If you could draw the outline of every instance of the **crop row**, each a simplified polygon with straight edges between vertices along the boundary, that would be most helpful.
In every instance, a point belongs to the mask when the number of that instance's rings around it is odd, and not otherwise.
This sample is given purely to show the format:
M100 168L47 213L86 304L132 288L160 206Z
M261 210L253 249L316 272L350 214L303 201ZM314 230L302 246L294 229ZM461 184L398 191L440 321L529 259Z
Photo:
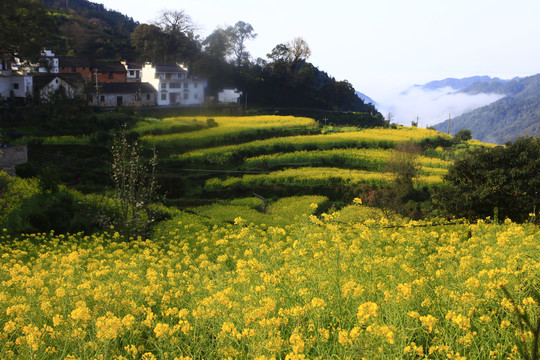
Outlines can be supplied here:
M288 169L272 172L265 174L247 174L240 177L230 177L224 180L215 178L206 181L205 186L205 190L211 191L222 190L229 188L240 187L280 185L287 186L322 186L345 185L355 185L366 184L378 187L386 186L393 179L393 175L389 173L322 167L302 167L300 168ZM429 185L436 184L441 182L441 177L436 175L419 176L416 180L417 185Z
M270 168L291 165L304 164L328 166L376 171L380 171L384 170L384 166L391 160L395 150L379 149L348 148L350 149L343 149L317 150L309 151L305 150L288 153L282 153L262 155L245 159L244 164L249 168ZM423 156L418 156L416 160L418 164L424 167L447 169L451 163L442 159Z
M325 150L337 148L391 148L401 142L414 141L419 142L426 139L435 139L445 135L432 130L422 129L412 129L402 128L398 129L364 129L359 131L327 134L283 137L259 140L233 145L221 146L194 150L183 154L173 155L172 158L185 162L197 163L208 162L215 164L221 164L248 157L280 152L291 152L305 150Z
M142 141L148 144L155 145L160 149L168 153L173 152L181 152L189 150L217 146L261 138L267 138L275 136L288 136L292 134L301 134L311 131L317 132L316 123L313 119L277 116L259 116L255 117L215 117L209 124L207 118L198 117L190 120L205 124L206 128L196 131L176 133L167 133L163 135L145 135L141 137ZM184 123L186 119L171 118L162 120L155 124L141 125L135 129L142 132L153 132L160 130L167 132L180 124Z

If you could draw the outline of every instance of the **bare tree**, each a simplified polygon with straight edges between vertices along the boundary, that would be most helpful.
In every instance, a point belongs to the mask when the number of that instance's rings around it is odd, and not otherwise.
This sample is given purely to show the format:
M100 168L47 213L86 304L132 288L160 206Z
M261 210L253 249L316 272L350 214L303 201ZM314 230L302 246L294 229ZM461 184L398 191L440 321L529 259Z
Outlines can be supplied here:
M158 27L161 31L159 38L162 46L163 60L166 64L170 60L168 56L173 54L175 51L185 39L193 37L193 32L196 28L190 16L183 10L167 10L165 9L160 12L159 18L151 25Z
M289 41L286 45L288 52L287 58L293 68L294 69L300 60L307 60L311 55L311 51L308 44L303 38L299 37L295 37L292 41Z
M190 16L183 10L171 10L163 9L160 13L159 17L153 24L157 26L165 33L171 34L178 33L191 34L196 28Z

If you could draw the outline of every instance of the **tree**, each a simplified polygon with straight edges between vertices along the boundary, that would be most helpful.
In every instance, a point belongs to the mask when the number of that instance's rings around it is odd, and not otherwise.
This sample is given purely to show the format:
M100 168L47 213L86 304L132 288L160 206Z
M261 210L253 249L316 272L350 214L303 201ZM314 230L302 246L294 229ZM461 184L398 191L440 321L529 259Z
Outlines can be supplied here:
M51 38L56 31L56 27L52 17L39 1L35 0L13 0L9 1L0 1L0 43L0 55L5 56L18 57L24 61L35 62L40 58L42 49Z
M207 37L202 43L204 50L206 54L219 60L225 61L226 57L233 53L232 41L230 33L223 29L218 28Z
M167 10L162 10L160 17L151 24L141 24L136 27L131 36L131 40L133 45L145 60L149 60L160 63L175 63L179 60L186 60L193 59L194 55L199 52L199 46L193 34L195 27L192 22L190 17L183 11Z
M133 45L145 61L158 62L162 62L166 58L162 44L161 38L163 35L159 27L155 25L141 24L136 27L131 35L131 41Z
M299 37L295 37L292 41L288 42L286 46L288 50L287 59L291 66L292 72L296 71L296 68L299 62L307 60L311 55L311 51L307 43L303 38Z
M249 58L249 52L246 51L245 45L245 41L256 38L257 34L254 31L253 27L248 23L242 21L238 21L234 26L229 26L227 29L234 47L233 48L235 59L235 63L238 68L245 60L246 62Z
M146 235L153 221L151 204L156 185L154 173L156 162L156 154L154 150L154 155L149 164L146 164L142 157L140 148L137 142L129 144L125 125L120 134L115 139L112 149L113 160L112 167L112 178L114 185L114 197L117 217L109 220L120 234L127 240L131 237Z
M462 129L457 132L453 139L454 143L459 143L463 141L467 141L471 139L472 137L471 130L466 129Z
M411 143L400 143L392 152L389 160L385 167L384 171L393 175L393 181L382 189L371 191L366 198L367 202L381 208L388 218L392 214L398 214L415 219L422 217L419 201L424 201L424 194L414 188L414 180L418 175L420 166L417 160L421 150L418 145Z
M535 207L537 200L537 192L540 187L540 138L525 137L518 139L514 142L492 148L480 148L469 152L452 165L444 179L444 186L437 191L434 197L434 203L443 213L472 220L495 215L500 219L510 218L514 221L523 221L527 219Z

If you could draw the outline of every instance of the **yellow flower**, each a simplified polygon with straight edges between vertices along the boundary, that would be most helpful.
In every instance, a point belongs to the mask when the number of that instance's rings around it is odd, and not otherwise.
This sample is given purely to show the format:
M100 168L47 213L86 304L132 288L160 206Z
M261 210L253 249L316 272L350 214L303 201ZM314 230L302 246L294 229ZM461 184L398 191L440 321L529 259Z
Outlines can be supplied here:
M86 303L83 301L78 301L76 304L76 308L71 312L70 317L75 320L89 321L92 317L91 318L90 310L86 307Z
M357 317L360 323L363 323L371 317L377 317L378 313L377 312L379 308L377 304L372 302L367 302L362 304L358 307L357 316Z
M154 331L156 335L156 338L158 338L162 336L166 336L170 334L170 328L168 324L165 324L160 322L155 326Z

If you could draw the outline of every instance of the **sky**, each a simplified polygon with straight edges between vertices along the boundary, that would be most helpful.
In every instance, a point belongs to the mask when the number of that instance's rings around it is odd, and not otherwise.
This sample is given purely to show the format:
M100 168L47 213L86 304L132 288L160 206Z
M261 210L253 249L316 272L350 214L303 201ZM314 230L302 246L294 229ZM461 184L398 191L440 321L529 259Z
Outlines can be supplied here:
M158 18L160 10L184 10L198 27L197 34L204 38L217 28L233 25L240 20L251 24L258 36L246 44L252 58L264 58L278 44L300 37L308 43L312 53L308 61L338 80L348 80L356 90L368 95L383 107L390 108L387 102L413 84L421 84L450 77L459 78L477 75L486 75L507 79L540 73L540 47L537 42L540 37L540 0L398 0L274 0L270 1L238 0L151 0L93 0L112 10L118 11L141 23L149 23Z

